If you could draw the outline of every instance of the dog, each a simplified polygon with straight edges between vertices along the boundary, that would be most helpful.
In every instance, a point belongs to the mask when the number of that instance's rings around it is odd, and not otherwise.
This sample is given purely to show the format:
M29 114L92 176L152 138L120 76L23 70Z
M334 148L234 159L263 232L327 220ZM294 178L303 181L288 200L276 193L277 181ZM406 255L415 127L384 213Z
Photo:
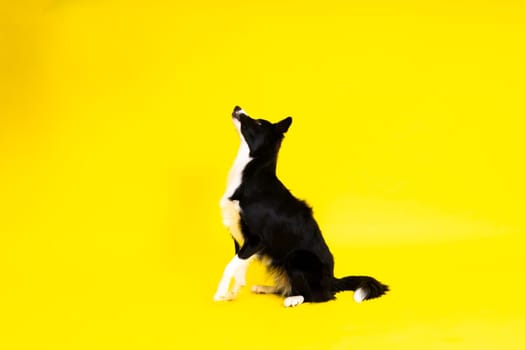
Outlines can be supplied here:
M254 258L262 259L275 281L275 286L253 286L252 292L263 294L276 294L284 296L284 305L289 308L305 302L324 302L335 299L335 293L348 290L354 291L354 301L359 302L381 296L389 290L388 286L369 276L350 276L339 278L334 277L334 259L312 214L312 210L305 202L294 197L291 193L276 176L277 160L282 141L292 122L292 118L288 117L274 124L264 119L252 119L241 107L235 106L232 115L233 123L240 137L240 148L228 176L226 191L220 201L223 222L234 239L235 255L226 267L214 297L215 301L233 300L246 283L245 278L247 267Z

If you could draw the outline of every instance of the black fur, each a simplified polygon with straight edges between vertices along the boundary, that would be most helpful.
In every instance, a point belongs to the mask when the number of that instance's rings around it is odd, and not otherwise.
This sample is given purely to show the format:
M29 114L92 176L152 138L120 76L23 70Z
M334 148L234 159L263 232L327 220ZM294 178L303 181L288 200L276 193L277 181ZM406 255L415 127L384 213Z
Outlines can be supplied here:
M389 288L370 276L352 276L339 279L334 277L334 259L312 214L312 210L305 202L295 198L276 176L276 169L278 154L284 136L292 122L291 116L275 124L261 119L254 119L243 113L240 107L235 107L233 117L239 120L241 125L241 132L249 147L252 160L245 167L242 176L242 182L229 199L239 201L241 226L244 242L240 248L236 241L237 255L242 259L246 259L256 254L260 257L268 257L271 262L270 269L284 274L292 288L287 295L302 295L306 302L322 302L334 299L337 292L362 288L366 295L365 299L377 298L387 292Z

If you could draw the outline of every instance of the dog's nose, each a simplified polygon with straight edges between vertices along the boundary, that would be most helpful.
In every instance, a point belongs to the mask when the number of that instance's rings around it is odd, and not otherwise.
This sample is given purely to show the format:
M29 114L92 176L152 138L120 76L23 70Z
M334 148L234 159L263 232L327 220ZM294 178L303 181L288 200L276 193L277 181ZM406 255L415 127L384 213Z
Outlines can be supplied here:
M232 117L237 119L239 118L241 114L246 114L243 109L239 106L235 106L235 107L232 113Z

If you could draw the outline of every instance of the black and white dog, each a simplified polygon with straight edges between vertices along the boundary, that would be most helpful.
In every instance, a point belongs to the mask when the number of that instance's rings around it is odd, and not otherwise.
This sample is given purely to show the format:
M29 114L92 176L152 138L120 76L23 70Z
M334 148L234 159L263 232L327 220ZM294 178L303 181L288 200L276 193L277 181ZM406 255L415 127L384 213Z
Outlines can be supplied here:
M263 119L252 119L238 105L233 112L233 122L239 134L241 142L237 156L229 173L226 190L220 202L224 224L229 230L234 239L236 254L226 267L214 298L217 301L234 299L240 288L245 285L245 273L250 262L255 256L264 261L275 280L275 286L253 286L252 292L279 294L285 297L284 305L288 307L298 305L304 302L322 302L334 299L337 292L348 290L354 291L354 300L358 302L368 299L379 297L388 291L388 287L371 277L363 276L334 277L334 260L308 205L304 202L295 198L276 176L277 157L283 139L292 122L292 118L288 117L275 124Z

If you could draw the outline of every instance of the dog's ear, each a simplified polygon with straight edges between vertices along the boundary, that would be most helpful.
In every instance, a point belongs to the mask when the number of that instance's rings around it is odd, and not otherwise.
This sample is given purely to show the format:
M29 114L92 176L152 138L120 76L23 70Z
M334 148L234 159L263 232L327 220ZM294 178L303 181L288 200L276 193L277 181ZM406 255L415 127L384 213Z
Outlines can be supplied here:
M284 134L285 133L286 133L290 126L292 122L292 117L288 117L275 124L276 127L279 132Z

